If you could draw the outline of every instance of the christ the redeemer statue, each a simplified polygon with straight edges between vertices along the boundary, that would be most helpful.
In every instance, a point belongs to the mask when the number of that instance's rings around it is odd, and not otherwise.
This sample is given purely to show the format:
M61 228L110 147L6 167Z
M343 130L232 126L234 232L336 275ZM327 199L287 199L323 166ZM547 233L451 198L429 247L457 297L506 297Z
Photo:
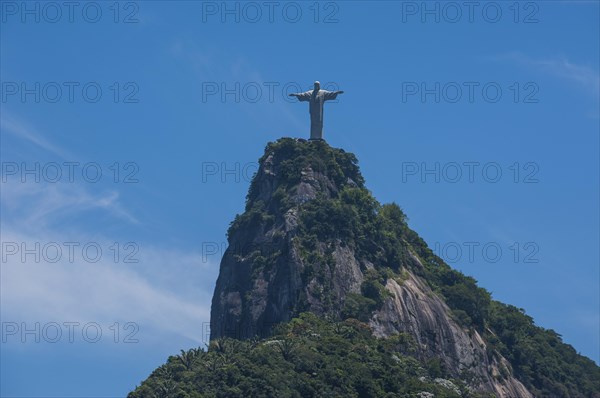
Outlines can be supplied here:
M298 98L299 101L309 101L309 110L311 122L310 140L322 140L323 118L323 110L324 102L328 100L335 100L338 94L343 94L343 91L338 91L332 92L320 89L320 83L316 80L314 84L314 89L301 93L293 93L288 95Z

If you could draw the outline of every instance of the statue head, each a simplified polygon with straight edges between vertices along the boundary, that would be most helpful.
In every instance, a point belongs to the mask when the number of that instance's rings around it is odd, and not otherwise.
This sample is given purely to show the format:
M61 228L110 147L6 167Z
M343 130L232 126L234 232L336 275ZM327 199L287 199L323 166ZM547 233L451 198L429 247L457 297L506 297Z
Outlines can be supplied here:
M314 84L314 89L315 91L319 91L320 89L320 83L319 81L315 81Z

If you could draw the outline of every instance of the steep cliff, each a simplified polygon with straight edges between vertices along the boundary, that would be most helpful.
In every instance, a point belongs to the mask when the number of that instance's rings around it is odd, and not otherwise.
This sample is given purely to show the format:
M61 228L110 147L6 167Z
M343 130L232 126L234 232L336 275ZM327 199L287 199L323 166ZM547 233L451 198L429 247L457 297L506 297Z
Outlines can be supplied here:
M530 393L511 373L506 360L500 356L496 359L488 358L485 342L475 329L470 331L455 321L449 308L412 270L423 266L408 242L402 240L400 228L405 226L404 216L399 211L395 220L378 218L378 205L366 189L354 155L330 147L324 142L309 142L284 139L268 147L250 189L245 213L234 220L229 231L229 249L225 252L214 294L211 315L211 339L225 336L237 338L265 337L270 335L272 326L289 320L305 311L337 320L351 316L368 322L376 336L386 337L403 332L409 332L417 342L418 356L423 359L440 358L451 377L468 376L474 390L494 392L499 397L531 397ZM398 248L384 247L386 242L376 235L393 231L396 226ZM400 223L386 231L378 231L385 221ZM393 278L395 272L404 273L404 280L399 283ZM506 377L497 377L501 365L507 368Z
M215 391L229 390L216 396L347 396L429 397L458 397L492 396L502 398L555 397L598 397L600 368L565 344L556 333L537 327L522 310L494 301L486 290L478 287L475 280L456 271L435 256L420 237L408 227L406 217L397 204L380 205L366 188L354 155L331 147L325 142L285 138L267 145L248 192L245 211L235 217L228 231L229 246L222 259L211 308L211 345L208 352L192 351L173 357L130 396L137 397L169 385L182 396L212 396ZM271 372L274 367L288 376L282 379ZM346 385L330 381L330 377L347 380ZM252 369L239 373L242 362ZM361 372L355 369L367 363Z
M260 161L260 167L252 182L247 199L246 212L236 217L228 230L229 246L223 257L213 299L211 315L211 338L223 336L247 338L257 335L261 337L269 336L272 325L287 321L304 310L322 315L327 314L338 315L348 292L359 292L363 277L362 268L374 266L356 257L354 250L339 238L333 238L337 233L335 225L331 225L328 241L317 239L300 232L311 227L301 218L308 212L316 212L315 219L322 218L324 210L305 205L313 200L328 201L338 197L345 188L362 188L363 183L353 155L329 148L324 142L283 140L269 147Z

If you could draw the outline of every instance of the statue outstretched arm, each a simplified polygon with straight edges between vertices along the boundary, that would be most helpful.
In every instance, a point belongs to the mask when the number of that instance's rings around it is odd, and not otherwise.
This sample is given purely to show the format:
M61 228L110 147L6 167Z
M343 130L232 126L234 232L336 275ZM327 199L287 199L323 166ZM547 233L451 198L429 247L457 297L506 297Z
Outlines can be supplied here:
M328 91L325 91L324 96L324 100L332 100L336 99L337 95L342 94L345 92L343 91L339 90L341 91L336 91L332 92Z
M295 97L300 101L309 101L312 91L306 91L308 92L298 93L292 93L288 95L291 96Z

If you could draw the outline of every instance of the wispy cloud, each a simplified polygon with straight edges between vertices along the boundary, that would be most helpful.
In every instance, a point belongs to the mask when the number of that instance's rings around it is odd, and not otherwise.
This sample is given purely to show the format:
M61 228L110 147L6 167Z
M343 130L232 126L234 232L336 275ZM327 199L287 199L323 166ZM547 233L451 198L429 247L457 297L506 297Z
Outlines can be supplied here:
M164 242L135 242L135 262L125 262L125 255L133 253L122 246L127 242L119 242L121 252L115 260L115 237L98 225L97 216L114 221L113 225L124 222L131 226L142 225L122 203L118 189L104 189L99 184L23 181L18 178L3 180L0 197L2 249L0 273L2 314L3 321L28 322L97 322L109 325L115 322L136 322L146 340L155 343L165 336L178 336L181 344L185 341L200 343L202 337L202 323L209 320L212 289L218 268L214 263L203 261L201 254L170 247ZM3 130L20 137L30 144L30 151L39 148L62 157L69 152L55 145L32 127L20 122L3 118ZM90 242L100 246L102 254L97 262L86 260L81 248ZM51 259L44 255L43 246L54 243L63 249L60 257L54 262L56 252L51 250ZM64 242L75 242L74 258L70 258L69 250ZM6 244L18 249L17 253L8 255ZM33 250L33 254L22 256L23 248Z
M219 57L216 52L217 50L210 45L205 45L199 48L198 44L191 40L187 39L175 39L170 44L168 51L169 55L180 61L187 65L190 65L197 74L207 80L214 80L221 70L216 61L220 58Z
M66 183L32 182L24 182L9 179L2 183L2 191L0 195L2 202L2 209L4 213L4 222L18 223L23 229L48 227L63 219L75 216L82 217L87 210L101 210L113 217L134 224L139 224L138 219L125 209L119 201L119 193L115 189L102 192L93 192L80 184Z
M106 249L114 244L109 240L101 241L89 235L80 235L72 262L65 251L58 262L46 262L43 254L39 261L31 254L22 259L21 253L6 255L2 262L2 312L4 321L29 322L78 322L82 324L93 321L107 326L115 322L136 322L148 342L166 334L176 335L200 343L202 323L209 319L210 294L184 283L174 286L169 282L174 271L179 271L188 278L202 278L210 268L207 263L203 268L200 254L192 254L162 248L141 246L137 263L114 262L113 253ZM23 235L11 229L2 229L3 244L14 243L23 244L31 251L38 242L42 246L49 242L73 242L72 236L59 235L55 230L37 235ZM98 262L91 263L82 259L80 247L88 242L94 242L105 250Z
M100 184L87 184L68 182L53 183L40 179L36 182L34 176L24 182L16 174L10 177L3 175L1 195L3 213L3 223L14 221L23 227L34 226L38 228L45 226L60 218L68 215L80 217L83 212L90 210L102 210L111 216L135 225L140 222L119 202L120 194L116 189L107 189L101 190ZM10 134L23 140L33 154L35 148L40 148L50 155L69 160L75 159L68 150L57 145L49 140L35 128L26 122L11 116L3 112L0 122L2 134ZM33 167L32 163L24 167Z
M33 127L22 121L9 116L4 112L0 118L0 134L10 134L23 139L35 145L40 148L45 150L64 159L65 158L69 157L68 152L62 148L50 142L42 135L33 128Z
M600 95L600 72L586 65L579 65L570 61L565 56L545 58L535 58L519 52L513 52L496 57L498 58L512 61L524 66L534 68L554 76L571 82L592 95L597 99Z

